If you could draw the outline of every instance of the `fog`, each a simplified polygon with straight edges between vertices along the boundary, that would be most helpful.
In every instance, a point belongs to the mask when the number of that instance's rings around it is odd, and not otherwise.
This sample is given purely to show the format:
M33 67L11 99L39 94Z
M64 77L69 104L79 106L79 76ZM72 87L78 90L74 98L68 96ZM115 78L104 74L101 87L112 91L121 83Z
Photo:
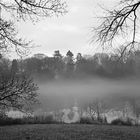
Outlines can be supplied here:
M61 109L68 108L74 105L76 101L79 107L89 103L97 99L104 101L106 101L109 106L113 108L116 103L119 104L121 99L122 100L130 98L135 98L139 99L140 95L140 80L135 78L117 79L98 78L93 77L95 78L88 78L77 80L79 79L67 80L55 80L48 82L38 82L39 88L39 94L40 92L39 98L41 103L40 108L44 111L49 111Z

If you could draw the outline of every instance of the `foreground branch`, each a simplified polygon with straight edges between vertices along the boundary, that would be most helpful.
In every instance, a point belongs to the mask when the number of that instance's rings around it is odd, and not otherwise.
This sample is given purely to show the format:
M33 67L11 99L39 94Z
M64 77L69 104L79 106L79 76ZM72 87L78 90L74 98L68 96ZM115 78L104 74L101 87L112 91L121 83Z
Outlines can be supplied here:
M131 51L135 46L135 45L139 44L139 40L137 41L136 37L138 29L138 12L140 5L140 1L138 0L137 1L131 0L124 0L120 2L119 8L111 11L107 10L107 16L100 18L103 20L101 24L96 28L94 29L96 37L97 37L97 41L101 42L103 46L108 46L106 45L113 46L113 42L114 42L116 38L118 41L120 35L126 40L127 40L124 45L125 45L126 50L128 47Z

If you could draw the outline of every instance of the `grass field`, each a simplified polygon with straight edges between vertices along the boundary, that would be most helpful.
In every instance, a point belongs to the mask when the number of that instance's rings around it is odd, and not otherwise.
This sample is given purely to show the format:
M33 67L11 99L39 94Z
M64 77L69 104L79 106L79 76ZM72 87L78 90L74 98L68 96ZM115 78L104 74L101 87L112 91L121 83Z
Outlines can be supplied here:
M8 126L0 127L0 140L140 140L140 127L132 127L116 126L112 126L106 125L108 126L102 125L104 126L98 125L75 125L77 124L65 125L67 124L61 125L47 124L41 125L22 125Z

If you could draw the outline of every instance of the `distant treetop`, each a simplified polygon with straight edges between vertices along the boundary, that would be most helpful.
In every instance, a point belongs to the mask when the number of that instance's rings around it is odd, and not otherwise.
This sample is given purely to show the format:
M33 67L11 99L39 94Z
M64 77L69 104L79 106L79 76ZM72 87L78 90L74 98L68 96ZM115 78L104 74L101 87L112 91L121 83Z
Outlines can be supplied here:
M73 53L69 50L66 55L72 57L73 57Z

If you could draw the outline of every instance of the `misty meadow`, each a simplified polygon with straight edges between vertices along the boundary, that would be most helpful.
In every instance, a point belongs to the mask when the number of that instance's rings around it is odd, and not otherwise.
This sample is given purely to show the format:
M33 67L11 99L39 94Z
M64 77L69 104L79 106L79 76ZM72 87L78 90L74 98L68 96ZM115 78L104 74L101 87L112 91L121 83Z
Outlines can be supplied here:
M119 139L124 140L138 140L140 136L139 132L140 128L140 60L139 20L140 12L139 14L140 0L105 0L96 1L94 0L13 0L1 0L0 3L0 140L66 140L72 139L79 140L101 139L106 140L115 140Z
M6 76L13 74L18 77L21 73L27 74L31 76L38 85L39 99L39 103L32 105L33 109L33 113L29 115L33 117L50 117L52 122L63 123L112 123L119 118L122 122L127 124L127 120L129 125L139 125L139 109L140 103L139 90L139 83L140 81L139 76L140 74L138 70L140 66L138 59L139 59L140 55L139 51L135 52L135 54L131 54L126 60L122 59L118 61L119 57L118 55L111 55L99 53L92 56L83 56L79 53L75 58L70 50L67 52L66 56L62 56L59 51L55 51L53 57L48 57L43 54L35 54L33 57L22 60L20 59L11 61L7 59L1 59L1 64L3 71L2 75L4 76L6 73ZM27 115L15 110L11 110L7 112L10 117L13 117L17 115L18 118L24 117ZM5 82L5 84L8 85L9 81Z

